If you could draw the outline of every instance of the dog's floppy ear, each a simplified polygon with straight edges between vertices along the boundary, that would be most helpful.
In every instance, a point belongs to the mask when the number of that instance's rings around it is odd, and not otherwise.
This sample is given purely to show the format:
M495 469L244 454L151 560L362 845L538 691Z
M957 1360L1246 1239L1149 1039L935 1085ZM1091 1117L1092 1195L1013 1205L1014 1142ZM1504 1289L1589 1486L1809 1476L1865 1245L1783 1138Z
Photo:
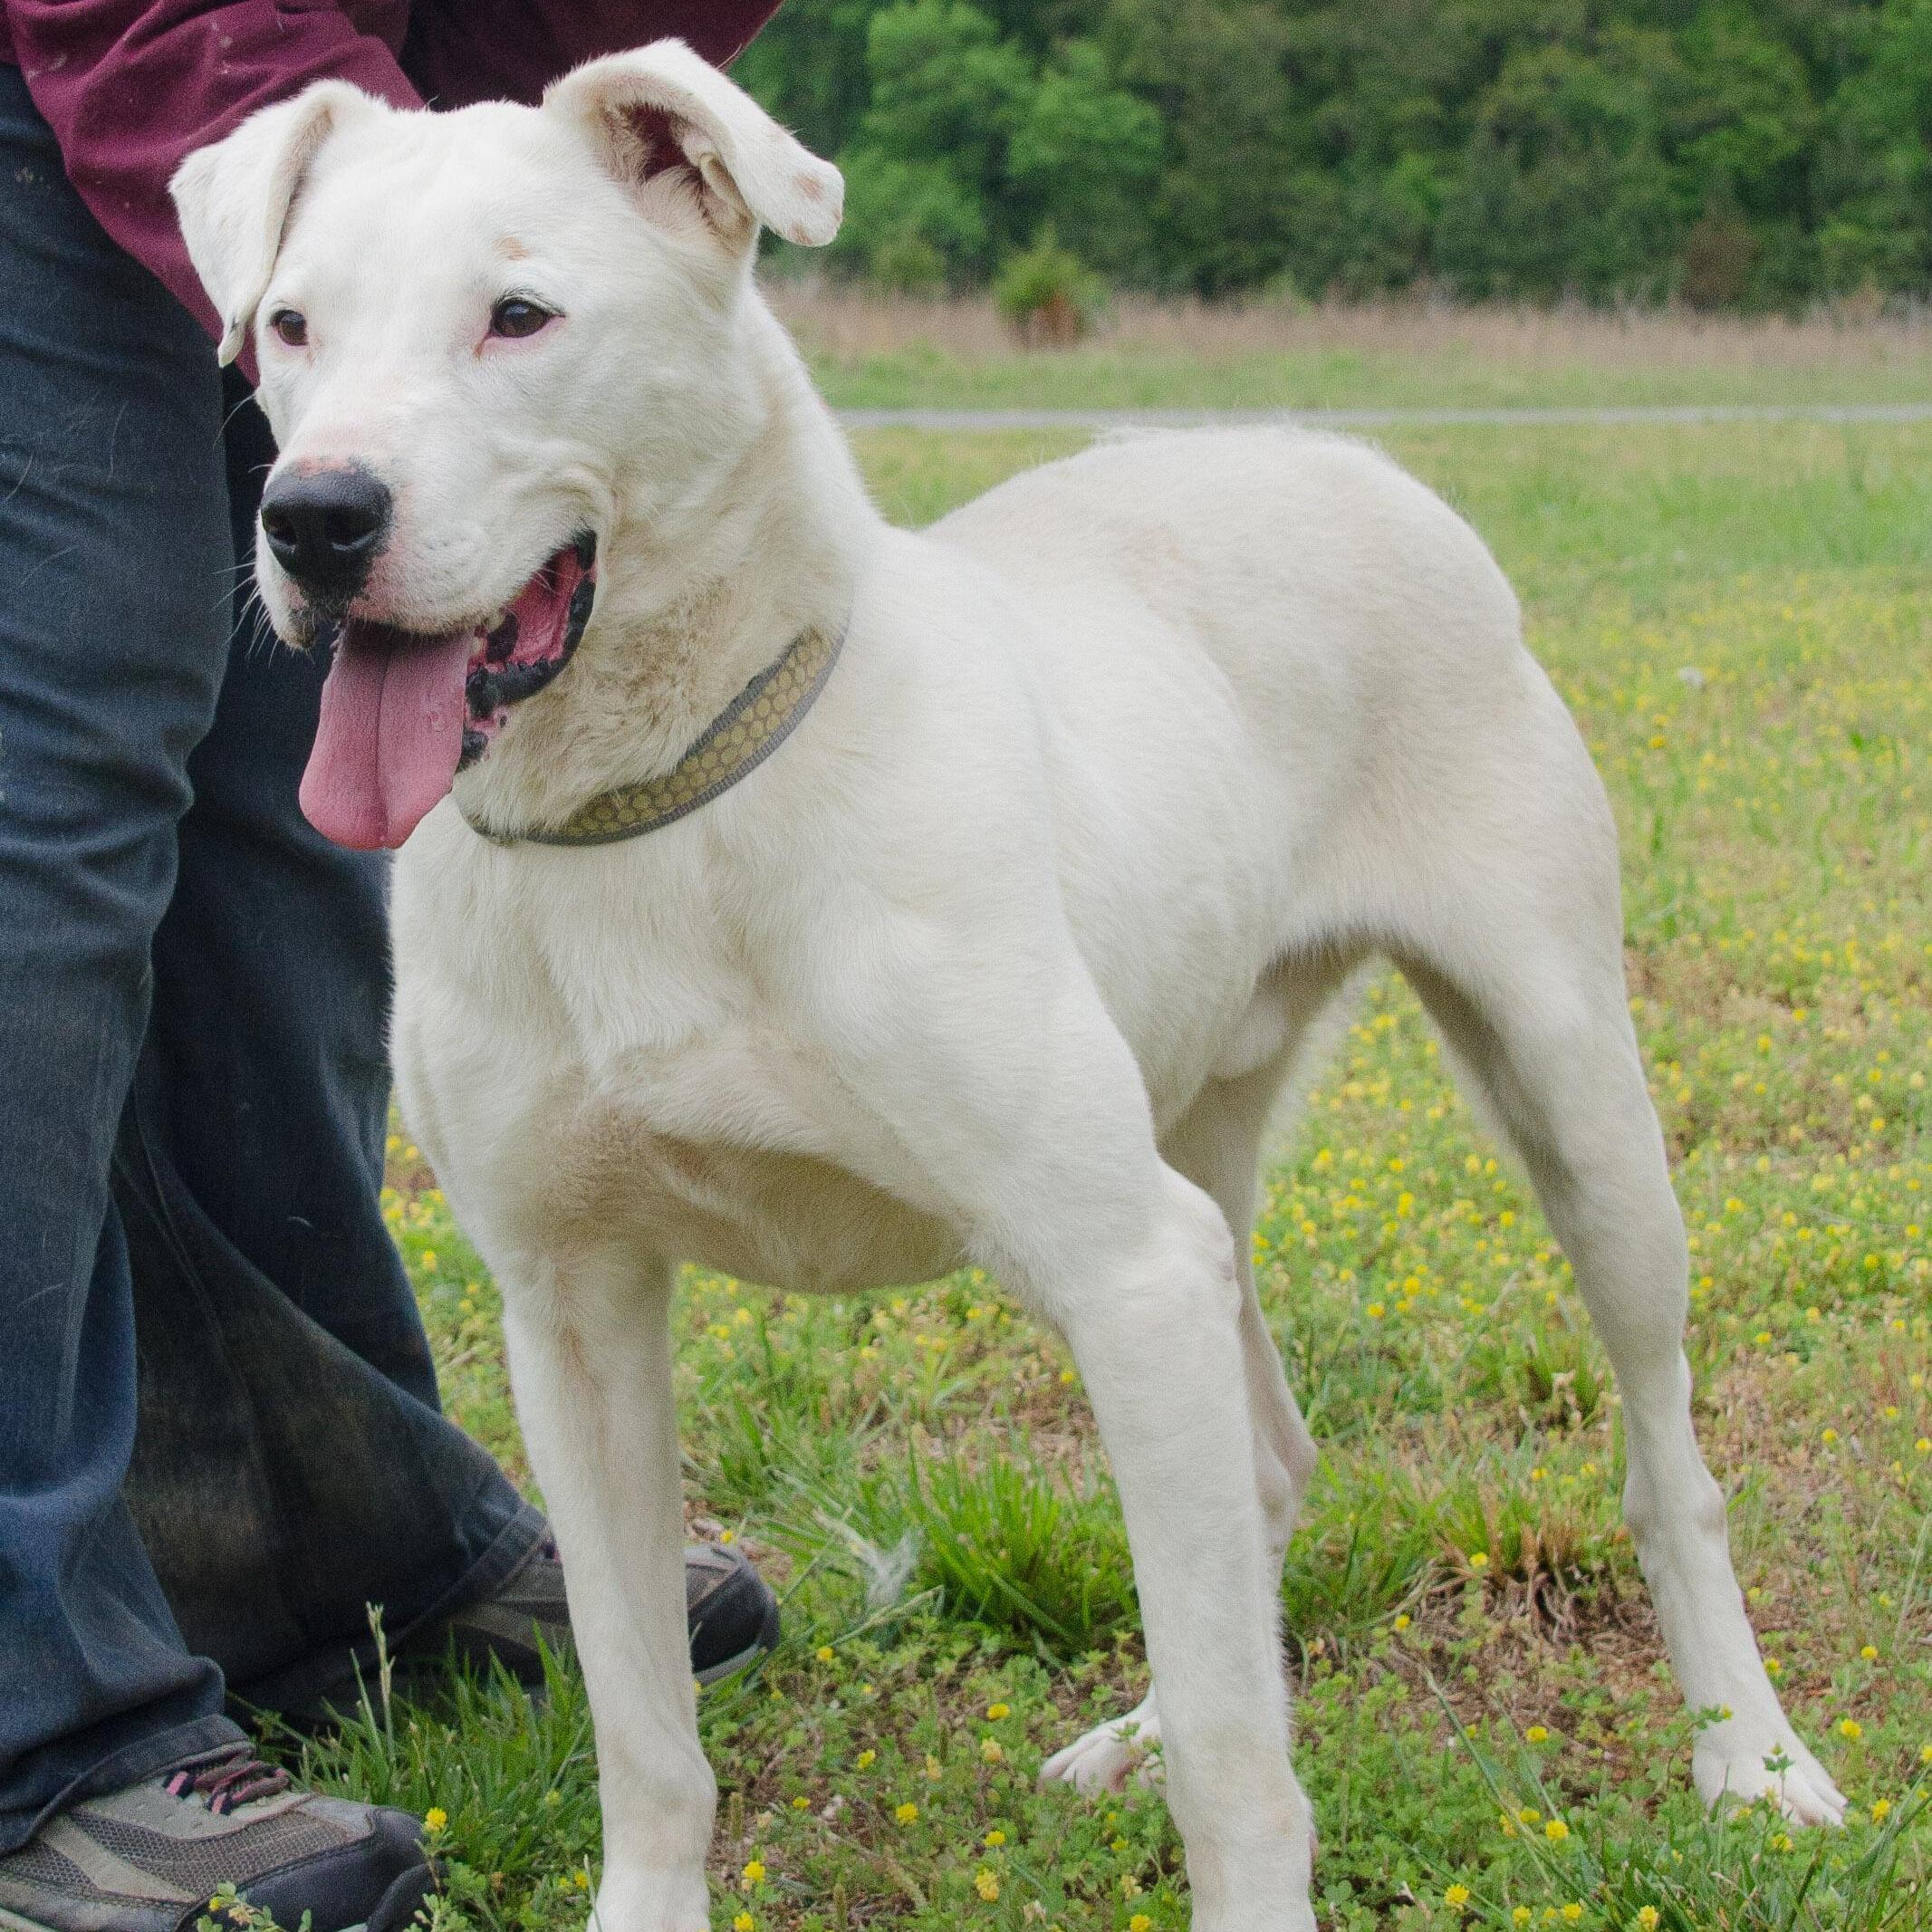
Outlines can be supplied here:
M291 207L304 174L327 135L347 117L385 110L385 105L348 82L323 80L288 101L256 111L219 141L196 150L182 162L168 183L190 260L223 324L217 359L226 365L238 354L272 274Z
M680 40L664 39L639 50L590 61L553 84L543 97L544 111L575 118L586 127L612 174L637 191L647 213L693 208L733 250L747 250L761 223L790 242L816 246L831 242L840 225L844 183L837 168L810 153L745 92Z

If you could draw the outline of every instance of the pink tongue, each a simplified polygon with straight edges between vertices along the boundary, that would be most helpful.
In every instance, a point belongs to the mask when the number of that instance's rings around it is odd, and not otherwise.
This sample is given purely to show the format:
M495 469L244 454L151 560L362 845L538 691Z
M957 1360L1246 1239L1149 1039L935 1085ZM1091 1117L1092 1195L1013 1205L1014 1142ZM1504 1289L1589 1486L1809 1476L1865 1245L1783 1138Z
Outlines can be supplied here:
M476 639L469 632L428 641L351 620L342 630L322 692L318 733L299 791L302 809L312 826L338 844L360 850L398 848L450 787L459 761L466 715L465 680Z

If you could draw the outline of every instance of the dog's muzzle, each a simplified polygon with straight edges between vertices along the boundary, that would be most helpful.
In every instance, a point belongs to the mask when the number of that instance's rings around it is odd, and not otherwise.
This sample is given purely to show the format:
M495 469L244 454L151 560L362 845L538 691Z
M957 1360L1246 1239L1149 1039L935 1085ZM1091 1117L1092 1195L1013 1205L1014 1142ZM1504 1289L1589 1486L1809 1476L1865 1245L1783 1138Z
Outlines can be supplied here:
M540 566L510 603L476 625L430 636L351 617L337 631L315 743L300 789L303 809L312 825L339 844L363 850L398 847L450 788L457 771L484 755L514 705L546 687L568 664L590 620L596 597L596 543L586 532Z

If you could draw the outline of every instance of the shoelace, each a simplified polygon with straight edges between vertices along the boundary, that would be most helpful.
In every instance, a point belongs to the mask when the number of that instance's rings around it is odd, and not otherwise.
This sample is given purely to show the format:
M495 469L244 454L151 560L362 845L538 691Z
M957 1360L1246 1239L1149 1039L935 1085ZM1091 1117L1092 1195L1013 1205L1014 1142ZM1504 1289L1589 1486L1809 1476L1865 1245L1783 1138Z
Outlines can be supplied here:
M262 1762L243 1747L223 1757L179 1769L167 1777L163 1786L170 1795L180 1798L197 1794L205 1798L211 1812L220 1815L255 1800L277 1794L288 1787L291 1778L285 1770Z

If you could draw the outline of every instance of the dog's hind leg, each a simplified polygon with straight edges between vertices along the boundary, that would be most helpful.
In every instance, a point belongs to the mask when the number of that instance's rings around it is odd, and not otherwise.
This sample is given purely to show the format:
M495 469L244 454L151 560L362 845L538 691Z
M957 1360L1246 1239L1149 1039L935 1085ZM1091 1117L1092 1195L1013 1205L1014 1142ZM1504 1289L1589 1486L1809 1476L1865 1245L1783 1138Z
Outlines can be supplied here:
M681 1473L671 1382L670 1269L618 1254L496 1268L505 1287L505 1331L518 1416L563 1558L574 1642L584 1671L596 1735L603 1827L603 1870L591 1922L606 1932L704 1932L710 1920L705 1863L715 1814L716 1783L698 1741L684 1601Z
M1241 1293L1240 1334L1267 1550L1263 1612L1273 1627L1279 1620L1281 1567L1318 1458L1315 1444L1286 1379L1255 1288L1250 1237L1256 1212L1261 1148L1275 1102L1312 1026L1356 962L1339 960L1282 975L1258 996L1286 1024L1287 1039L1261 1065L1236 1076L1209 1081L1163 1143L1168 1162L1217 1202L1235 1237L1235 1265ZM1151 1754L1161 1737L1157 1694L1151 1691L1133 1710L1083 1735L1048 1760L1041 1771L1042 1783L1063 1781L1088 1793L1120 1789L1135 1771L1158 1765Z
M1485 841L1463 827L1464 843L1439 860L1432 924L1391 948L1491 1114L1522 1157L1609 1354L1621 1391L1627 1448L1626 1514L1677 1679L1692 1710L1725 1714L1701 1730L1694 1749L1694 1779L1707 1803L1773 1794L1794 1820L1835 1822L1844 1801L1785 1719L1762 1664L1728 1554L1725 1498L1703 1463L1692 1427L1692 1378L1681 1343L1687 1309L1687 1240L1630 1021L1623 974L1614 841L1579 745L1552 769L1536 774L1554 807L1525 813Z

